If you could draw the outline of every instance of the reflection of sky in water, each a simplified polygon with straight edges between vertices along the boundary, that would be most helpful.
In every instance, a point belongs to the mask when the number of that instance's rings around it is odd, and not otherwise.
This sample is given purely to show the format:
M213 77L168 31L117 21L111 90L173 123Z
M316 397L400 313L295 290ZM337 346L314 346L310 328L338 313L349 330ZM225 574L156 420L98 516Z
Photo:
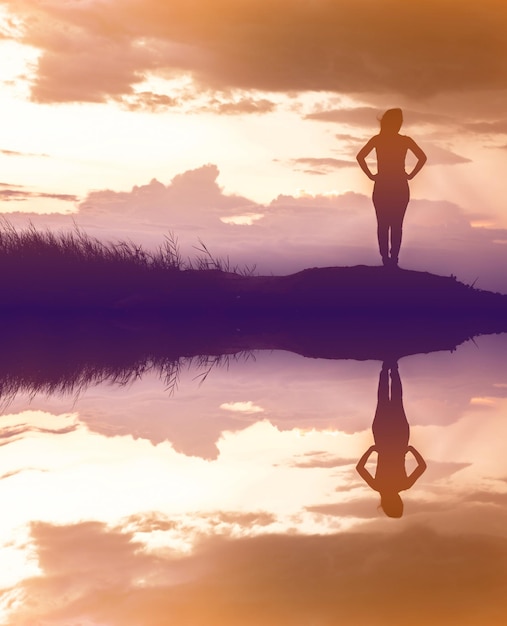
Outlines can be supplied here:
M405 409L411 428L410 441L423 455L429 468L410 490L402 493L405 509L402 520L390 520L378 509L379 497L356 474L355 464L371 443L380 363L307 359L288 353L259 353L212 369L201 385L198 366L182 368L177 388L171 395L156 376L148 376L127 387L97 386L71 398L17 396L4 410L0 443L1 551L0 587L4 623L128 625L167 623L161 611L179 624L398 624L407 611L418 613L403 623L503 624L507 611L500 601L506 581L507 441L507 335L484 337L464 345L455 352L412 356L399 361Z

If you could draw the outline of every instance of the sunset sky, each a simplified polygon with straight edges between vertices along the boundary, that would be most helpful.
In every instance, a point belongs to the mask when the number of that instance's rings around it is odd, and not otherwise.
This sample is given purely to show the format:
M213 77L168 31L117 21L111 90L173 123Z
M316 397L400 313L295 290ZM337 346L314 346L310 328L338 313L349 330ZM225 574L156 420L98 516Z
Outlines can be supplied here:
M0 109L3 121L0 143L0 212L9 213L13 223L72 228L72 219L92 232L107 237L128 237L148 244L160 242L170 229L189 250L201 239L218 255L229 255L234 263L256 264L261 272L287 272L314 265L378 264L370 182L356 165L355 153L378 128L378 118L386 108L403 107L405 129L428 154L428 164L411 184L413 202L408 209L401 267L456 275L464 281L507 292L507 210L505 204L507 158L507 9L504 0L428 0L419 3L396 0L192 0L171 3L163 0L19 0L0 2Z

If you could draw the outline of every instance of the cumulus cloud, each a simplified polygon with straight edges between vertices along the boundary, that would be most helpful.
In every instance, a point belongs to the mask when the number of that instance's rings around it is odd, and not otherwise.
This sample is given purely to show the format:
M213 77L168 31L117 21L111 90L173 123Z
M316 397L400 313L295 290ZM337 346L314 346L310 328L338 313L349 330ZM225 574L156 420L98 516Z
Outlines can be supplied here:
M507 14L503 0L486 0L478 5L468 1L457 12L455 0L430 0L424 3L395 0L362 2L325 0L316 3L288 0L249 0L239 3L232 0L196 0L190 3L166 3L159 0L110 0L106 2L69 3L20 1L9 8L23 19L23 42L42 50L32 84L32 97L39 101L101 101L109 97L128 93L150 72L173 76L179 73L192 74L196 82L207 88L220 89L234 88L267 91L329 91L345 93L401 93L415 98L442 92L506 89L504 69L507 59L507 42L504 35L507 21Z
M186 220L189 224L194 218L199 226L199 219L218 222L220 216L230 214L239 209L255 207L253 202L241 196L225 194L217 183L219 171L216 165L209 164L177 175L166 185L154 179L148 185L134 186L130 192L116 192L109 190L91 192L79 207L79 216L85 217L92 216L117 217L123 220L127 217L148 221L164 221L169 224L173 220Z

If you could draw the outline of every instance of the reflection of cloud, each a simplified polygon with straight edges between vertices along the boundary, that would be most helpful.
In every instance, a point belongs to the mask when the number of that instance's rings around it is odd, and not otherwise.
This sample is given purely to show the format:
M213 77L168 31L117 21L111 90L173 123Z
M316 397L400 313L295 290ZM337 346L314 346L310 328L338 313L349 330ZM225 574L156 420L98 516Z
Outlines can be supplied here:
M283 624L331 623L392 625L408 621L416 626L433 623L438 610L438 623L453 626L470 623L503 623L507 618L504 593L507 580L507 561L503 537L439 534L422 526L395 533L347 533L331 536L268 536L239 540L212 538L204 540L192 556L175 558L164 552L147 554L132 534L109 529L99 523L84 523L73 526L54 526L36 523L31 529L35 548L43 575L25 580L18 591L27 601L10 615L10 623L64 623L85 622L153 626L160 623L160 616L169 616L175 624L236 626L246 620L253 626Z
M224 403L220 405L220 408L227 411L243 413L251 414L264 412L263 408L254 404L252 401L242 401L236 402Z
M70 413L55 415L48 412L37 410L29 410L19 414L3 415L0 431L0 446L18 440L28 433L43 433L55 435L73 433L79 426L75 413Z
M263 217L265 215L261 213L250 213L243 215L237 215L226 217L221 217L220 220L225 224L230 224L242 226L250 226L252 225Z
M344 502L311 506L306 509L309 512L326 516L331 516L339 518L349 517L370 520L375 514L375 507L374 500L369 496L364 498L357 498Z

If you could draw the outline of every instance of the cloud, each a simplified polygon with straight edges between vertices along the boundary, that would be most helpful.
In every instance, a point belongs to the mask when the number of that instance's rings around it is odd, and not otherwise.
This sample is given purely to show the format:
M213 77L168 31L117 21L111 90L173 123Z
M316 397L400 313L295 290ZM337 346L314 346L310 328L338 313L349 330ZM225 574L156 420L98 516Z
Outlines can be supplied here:
M357 463L357 459L344 458L336 456L330 456L324 452L315 452L302 455L305 460L295 461L289 466L294 467L307 469L318 468L333 468L354 465Z
M49 193L45 192L37 192L21 190L18 188L15 189L9 188L0 189L0 201L24 201L35 198L41 198L57 200L68 202L77 202L79 198L75 195L71 194Z
M310 169L301 170L309 173L320 175L326 175L340 169L344 168L357 167L357 160L349 160L324 157L322 158L298 158L291 161L294 165L307 165ZM472 162L472 160L457 154L449 149L441 147L435 144L419 143L425 152L428 158L427 165L452 165L468 163ZM355 147L351 145L347 151L351 154L355 155L359 146ZM413 156L409 153L407 161Z
M122 97L120 100L126 109L133 111L145 111L156 112L179 106L181 103L179 99L165 94L161 94L148 91L141 91Z
M489 134L493 135L498 134L507 135L507 119L503 118L505 119L490 121L482 121L470 122L463 125L464 128L475 133L484 134Z
M339 123L363 128L371 126L378 128L380 119L386 109L380 109L368 106L360 106L358 107L347 107L328 109L320 107L314 112L306 115L304 118L317 121ZM418 111L404 108L403 112L404 126L435 125L454 126L458 123L454 119L448 116ZM345 138L351 138L349 134Z
M41 50L32 85L32 98L42 102L73 101L98 101L127 94L150 73L166 76L191 73L197 85L217 90L234 89L287 92L292 91L327 91L343 93L394 93L419 98L438 93L506 89L504 69L507 62L507 42L504 36L507 14L503 0L485 0L478 5L468 1L457 11L455 0L431 0L423 3L400 0L360 3L354 0L323 0L317 3L287 0L246 0L240 3L230 0L196 0L190 3L162 3L158 0L110 0L106 2L68 3L53 2L41 3L20 0L10 11L22 18L23 42Z
M265 98L238 97L240 98L226 100L215 98L211 99L207 106L200 108L204 112L211 112L223 115L263 114L273 112L276 107L275 103Z
M305 157L293 159L289 162L297 166L304 165L311 169L302 170L308 173L321 175L325 175L338 169L354 167L358 164L354 161L327 157L321 158Z
M22 152L5 149L0 149L0 153L7 156L22 157L49 157L49 155L45 153L32 153Z
M32 191L28 189L23 185L12 184L4 182L0 182L0 200L5 202L14 201L23 202L35 198L59 200L67 202L78 202L78 195L70 194L53 193L37 191ZM19 153L20 156L47 156L45 155L26 155Z
M420 142L428 158L427 165L452 165L468 163L472 162L472 160L468 158L455 153L448 149L439 146L435 144L427 144Z
M440 534L422 526L391 533L344 533L328 536L293 536L271 535L239 540L214 537L204 540L189 557L172 556L166 552L148 553L133 533L109 528L96 521L68 526L56 526L40 523L32 525L33 551L38 557L42 575L25 580L17 588L18 597L25 599L23 605L11 610L10 623L104 623L126 626L155 626L163 616L169 616L174 623L232 625L246 622L253 625L328 623L374 623L382 626L405 622L408 614L414 626L432 623L438 610L438 621L449 626L477 623L500 623L507 618L504 594L507 577L507 553L503 536Z

